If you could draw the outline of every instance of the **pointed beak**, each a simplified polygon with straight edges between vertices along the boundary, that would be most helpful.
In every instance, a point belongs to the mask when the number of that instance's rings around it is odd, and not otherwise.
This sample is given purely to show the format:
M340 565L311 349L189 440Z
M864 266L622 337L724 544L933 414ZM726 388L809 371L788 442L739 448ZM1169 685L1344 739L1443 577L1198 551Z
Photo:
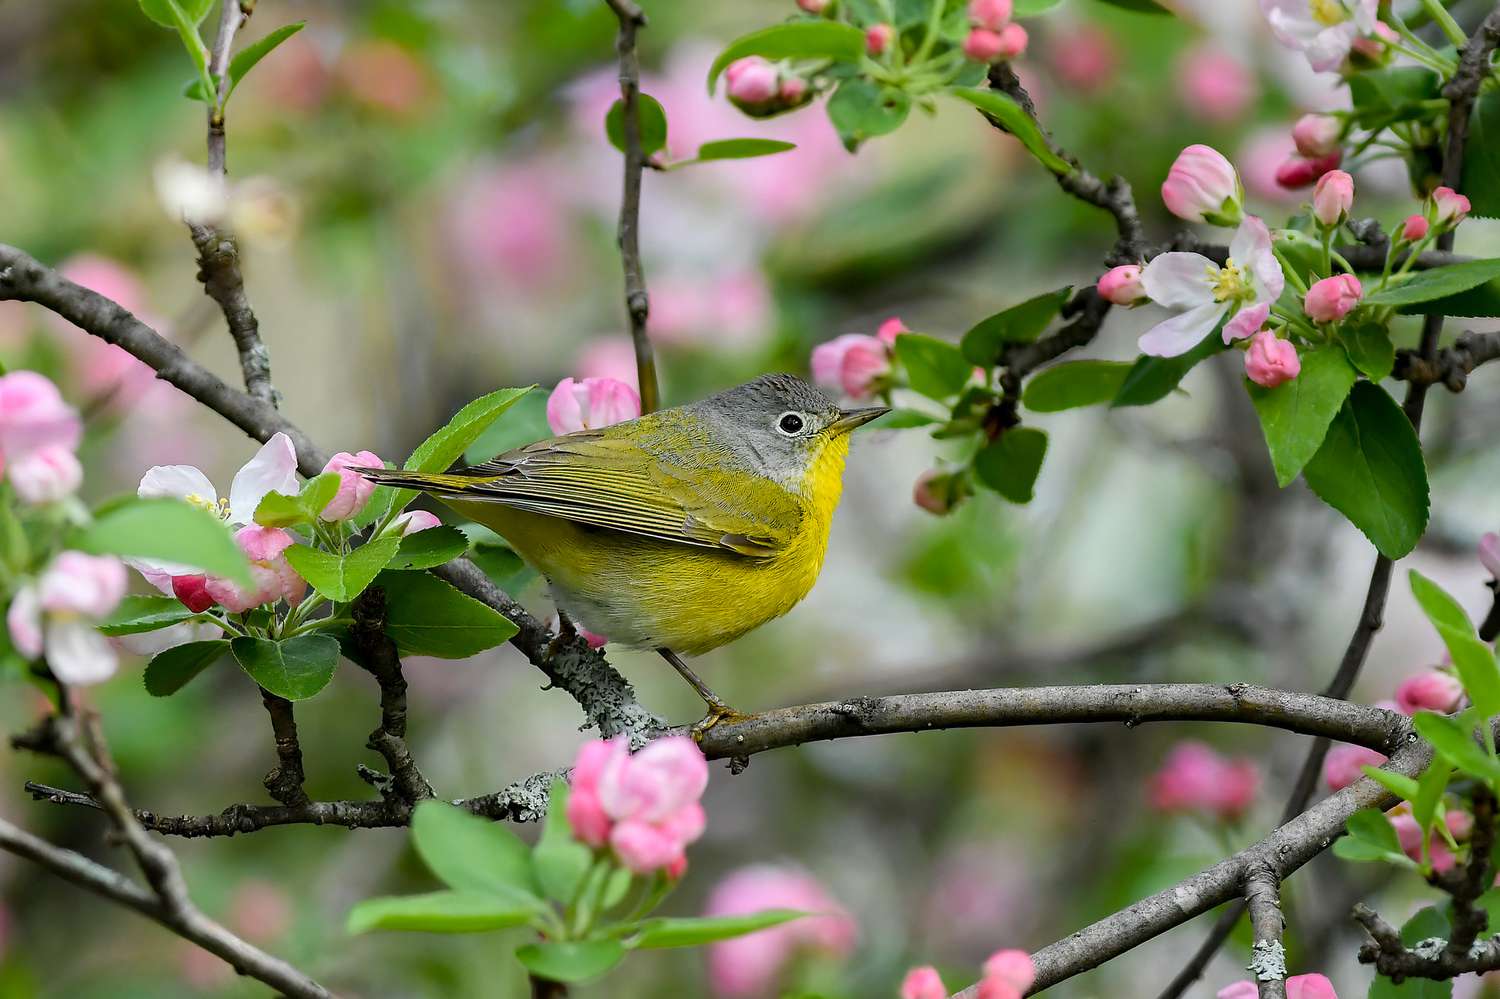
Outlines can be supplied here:
M869 407L849 410L842 410L838 419L832 424L833 428L846 433L851 432L861 426L887 414L891 410L887 407Z

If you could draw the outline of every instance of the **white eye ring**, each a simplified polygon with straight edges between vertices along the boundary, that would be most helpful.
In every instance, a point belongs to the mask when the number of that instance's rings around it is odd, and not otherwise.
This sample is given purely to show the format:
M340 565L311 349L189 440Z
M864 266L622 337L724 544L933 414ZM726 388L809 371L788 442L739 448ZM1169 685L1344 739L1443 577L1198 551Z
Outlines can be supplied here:
M801 434L808 425L808 421L804 414L793 411L787 411L778 416L775 425L778 432L787 437L795 437Z

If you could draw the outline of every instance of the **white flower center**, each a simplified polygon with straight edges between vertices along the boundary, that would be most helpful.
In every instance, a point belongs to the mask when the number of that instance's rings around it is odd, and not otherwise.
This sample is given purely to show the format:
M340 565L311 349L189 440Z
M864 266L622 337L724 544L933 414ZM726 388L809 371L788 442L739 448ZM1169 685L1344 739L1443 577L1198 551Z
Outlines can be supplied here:
M1315 20L1326 27L1332 27L1340 24L1349 19L1349 11L1341 0L1309 0L1309 12Z
M1236 263L1231 257L1222 269L1210 265L1205 269L1211 285L1213 297L1216 302L1223 302L1249 298L1253 297L1253 291L1247 270Z
M196 493L191 493L182 498L190 505L205 510L219 519L227 521L230 516L229 501L224 498L206 497Z

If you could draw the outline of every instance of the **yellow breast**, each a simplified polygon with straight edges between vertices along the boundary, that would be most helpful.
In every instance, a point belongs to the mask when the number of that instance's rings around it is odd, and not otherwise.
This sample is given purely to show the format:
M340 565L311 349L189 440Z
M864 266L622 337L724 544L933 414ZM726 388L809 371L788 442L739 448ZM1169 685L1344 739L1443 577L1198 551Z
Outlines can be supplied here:
M445 501L465 516L490 527L511 542L518 554L549 579L557 604L582 626L628 646L644 648L665 647L686 655L697 655L727 643L792 609L811 590L822 568L833 513L840 497L849 437L841 435L825 443L811 464L798 500L803 515L789 542L771 556L756 558L581 525L562 519L524 512L497 504L456 500Z

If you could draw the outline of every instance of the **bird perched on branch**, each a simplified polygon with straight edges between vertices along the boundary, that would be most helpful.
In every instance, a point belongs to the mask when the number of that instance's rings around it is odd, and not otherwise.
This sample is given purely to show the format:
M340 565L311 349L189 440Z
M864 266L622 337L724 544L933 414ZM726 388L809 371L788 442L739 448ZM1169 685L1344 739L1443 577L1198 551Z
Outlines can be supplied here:
M821 570L852 431L889 411L882 407L842 410L817 389L790 375L774 373L685 406L667 408L597 430L584 430L526 445L476 466L438 474L361 467L360 473L377 482L431 493L464 516L495 530L548 579L558 607L580 625L630 647L657 649L710 706L704 725L734 713L682 660L679 654L697 655L727 643L792 609L810 590Z

